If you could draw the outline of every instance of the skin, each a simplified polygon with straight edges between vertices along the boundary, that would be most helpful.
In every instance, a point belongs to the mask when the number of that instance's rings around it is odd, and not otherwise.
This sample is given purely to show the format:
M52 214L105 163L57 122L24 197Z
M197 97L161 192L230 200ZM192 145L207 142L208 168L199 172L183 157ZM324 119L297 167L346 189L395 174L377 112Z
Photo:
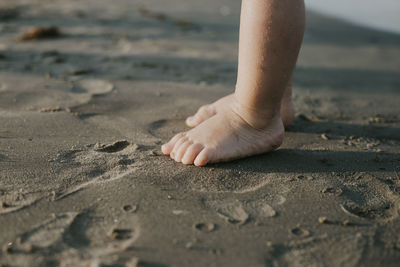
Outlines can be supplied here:
M204 121L217 114L224 111L234 99L234 93L226 96L218 100L213 103L202 106L199 108L195 115L191 116L186 119L186 125L192 128L197 126ZM282 119L283 124L285 128L289 127L292 123L294 118L295 110L292 99L292 88L290 83L285 90L283 98L281 102L281 106L280 111Z
M187 119L187 124L196 128L177 134L167 143L162 146L162 152L178 162L203 166L207 164L241 158L271 151L276 149L283 143L284 126L288 126L293 119L294 110L291 98L291 87L290 82L296 62L303 37L305 21L304 0L242 0L239 48L238 77L234 93L200 109L194 116Z

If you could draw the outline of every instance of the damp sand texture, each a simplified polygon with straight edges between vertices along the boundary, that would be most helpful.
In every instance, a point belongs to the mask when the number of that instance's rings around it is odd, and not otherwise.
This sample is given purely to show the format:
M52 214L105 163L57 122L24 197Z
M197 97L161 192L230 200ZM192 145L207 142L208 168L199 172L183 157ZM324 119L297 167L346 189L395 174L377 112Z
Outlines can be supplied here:
M161 154L160 145L175 134L186 129L184 120L200 107L232 92L235 84L240 1L218 1L170 0L167 6L163 0L139 1L119 0L112 4L102 0L62 1L40 1L16 0L0 3L0 227L0 266L304 266L397 266L400 261L400 109L398 104L400 83L400 36L357 26L309 12L306 32L294 78L294 101L297 111L295 123L287 130L283 146L276 152L236 161L199 168L178 164Z

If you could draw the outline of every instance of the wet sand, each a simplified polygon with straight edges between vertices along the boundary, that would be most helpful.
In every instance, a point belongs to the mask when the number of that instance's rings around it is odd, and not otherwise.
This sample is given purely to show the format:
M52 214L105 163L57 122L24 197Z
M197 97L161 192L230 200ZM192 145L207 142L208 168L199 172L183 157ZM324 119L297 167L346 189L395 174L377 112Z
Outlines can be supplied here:
M202 168L181 165L160 154L160 145L174 134L185 129L184 119L202 105L233 91L236 74L239 1L193 1L173 0L168 6L162 0L142 1L121 0L111 4L106 0L58 1L18 1L1 3L0 10L0 224L0 266L396 266L400 260L400 105L400 36L352 25L313 13L308 13L308 24L294 80L294 98L297 109L296 120L287 132L284 145L276 152L227 163L210 165Z

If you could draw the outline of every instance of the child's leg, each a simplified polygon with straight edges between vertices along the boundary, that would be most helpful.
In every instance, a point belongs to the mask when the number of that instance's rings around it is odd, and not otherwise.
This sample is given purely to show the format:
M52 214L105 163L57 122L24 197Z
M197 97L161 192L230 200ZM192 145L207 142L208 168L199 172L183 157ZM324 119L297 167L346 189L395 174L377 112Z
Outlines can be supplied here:
M238 78L235 92L231 101L227 101L225 108L190 131L178 134L162 147L163 152L169 155L178 162L202 166L210 162L224 161L271 151L279 147L283 139L284 129L280 112L281 102L293 71L298 54L304 30L304 5L303 0L242 0L240 33Z

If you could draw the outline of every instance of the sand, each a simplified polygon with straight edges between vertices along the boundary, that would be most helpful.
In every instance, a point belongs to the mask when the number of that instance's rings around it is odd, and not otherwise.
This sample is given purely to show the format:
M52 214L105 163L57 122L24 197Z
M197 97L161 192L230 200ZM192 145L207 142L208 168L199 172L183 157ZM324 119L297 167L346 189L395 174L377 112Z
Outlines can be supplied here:
M236 77L239 1L205 1L171 0L168 5L162 0L141 1L121 0L113 2L102 0L60 1L16 1L2 1L0 11L0 224L0 266L397 266L400 259L400 36L357 26L309 12L307 29L294 80L294 99L297 110L296 121L287 131L284 145L276 152L227 163L210 165L202 168L181 165L160 154L160 145L174 134L185 129L184 120L200 106L232 92ZM26 41L20 38L34 27L57 27L59 34L37 36Z

